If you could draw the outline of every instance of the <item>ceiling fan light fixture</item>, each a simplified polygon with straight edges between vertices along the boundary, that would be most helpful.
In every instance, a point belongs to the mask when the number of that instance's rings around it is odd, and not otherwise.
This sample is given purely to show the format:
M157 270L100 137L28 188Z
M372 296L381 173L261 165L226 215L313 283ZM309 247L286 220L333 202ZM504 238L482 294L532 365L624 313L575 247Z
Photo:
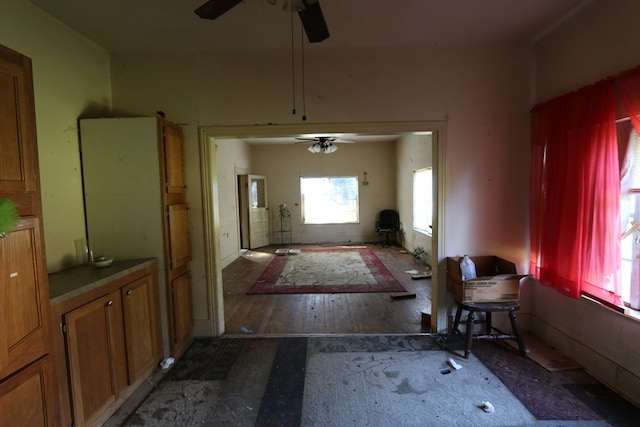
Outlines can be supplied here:
M318 153L322 151L322 150L318 143L314 144L309 147L308 146L308 151L310 151L312 153Z
M334 152L337 151L338 148L334 145L332 144L330 144L324 148L324 152L325 154L329 154Z

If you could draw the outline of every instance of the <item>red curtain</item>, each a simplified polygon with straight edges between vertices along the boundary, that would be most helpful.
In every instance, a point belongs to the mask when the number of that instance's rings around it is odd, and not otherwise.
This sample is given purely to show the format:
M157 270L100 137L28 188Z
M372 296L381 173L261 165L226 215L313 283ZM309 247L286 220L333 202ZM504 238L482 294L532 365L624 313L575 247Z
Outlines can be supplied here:
M620 222L619 218L620 182L617 148L614 85L610 79L536 106L532 111L531 206L531 259L530 272L543 283L556 288L563 294L577 298L585 291L615 304L620 303L619 269L620 265Z
M630 118L631 124L638 134L640 134L640 67L624 72L620 76L618 82L618 88L626 110ZM640 309L640 287L638 278L640 275L640 251L638 242L634 240L632 252L632 270L631 283L628 304L635 309Z

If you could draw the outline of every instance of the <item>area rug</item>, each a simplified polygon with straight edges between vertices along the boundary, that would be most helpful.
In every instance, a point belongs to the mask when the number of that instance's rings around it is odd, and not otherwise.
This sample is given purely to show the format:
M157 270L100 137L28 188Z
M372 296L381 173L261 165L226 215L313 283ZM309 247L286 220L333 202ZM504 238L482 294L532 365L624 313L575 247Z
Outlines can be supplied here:
M299 254L291 254L274 257L263 273L246 294L287 294L310 293L355 293L378 292L406 292L405 288L398 282L370 248L364 247L339 247L335 248L302 249Z

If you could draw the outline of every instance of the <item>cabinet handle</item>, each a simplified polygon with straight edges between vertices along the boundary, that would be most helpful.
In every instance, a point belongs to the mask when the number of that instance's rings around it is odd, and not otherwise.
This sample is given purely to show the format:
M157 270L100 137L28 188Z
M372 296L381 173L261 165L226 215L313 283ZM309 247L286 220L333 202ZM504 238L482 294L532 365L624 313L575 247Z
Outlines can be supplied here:
M133 290L128 290L126 294L127 296L131 296L133 294Z
M107 307L111 307L113 305L113 301L111 300L107 302L106 305Z

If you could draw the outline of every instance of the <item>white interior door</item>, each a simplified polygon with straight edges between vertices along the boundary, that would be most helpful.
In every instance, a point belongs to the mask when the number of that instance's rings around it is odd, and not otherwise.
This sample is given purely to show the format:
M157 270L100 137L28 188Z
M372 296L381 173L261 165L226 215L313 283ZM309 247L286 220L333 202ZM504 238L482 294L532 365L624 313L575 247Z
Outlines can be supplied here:
M269 237L270 233L269 224L267 190L267 178L264 176L248 174L248 188L247 195L248 199L249 225L249 245L251 249L266 246L270 244Z

